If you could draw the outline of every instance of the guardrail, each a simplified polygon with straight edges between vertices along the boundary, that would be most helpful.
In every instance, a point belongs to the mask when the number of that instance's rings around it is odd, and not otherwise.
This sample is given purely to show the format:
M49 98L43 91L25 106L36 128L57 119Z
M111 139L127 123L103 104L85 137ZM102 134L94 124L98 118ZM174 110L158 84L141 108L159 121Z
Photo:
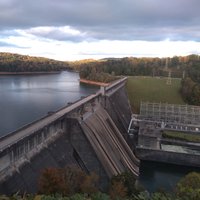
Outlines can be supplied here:
M127 77L124 77L116 81L112 84L106 87L105 90L108 91L111 89L112 89L117 86L118 86L126 81L127 81Z

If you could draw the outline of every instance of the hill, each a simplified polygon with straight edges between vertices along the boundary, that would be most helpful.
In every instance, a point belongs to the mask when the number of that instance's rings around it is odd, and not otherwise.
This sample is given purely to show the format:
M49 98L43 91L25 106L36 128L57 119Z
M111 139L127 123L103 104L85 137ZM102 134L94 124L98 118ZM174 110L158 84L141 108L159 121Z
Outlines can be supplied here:
M59 71L68 69L72 69L69 65L69 63L68 62L56 61L56 60L39 57L33 57L25 55L14 54L10 53L0 53L0 72L44 72Z
M166 78L154 77L144 77L138 76L140 77L129 77L128 79L127 86L127 90L130 102L133 112L139 112L140 103L141 101L158 102L166 103L179 104L185 104L180 94L181 80L182 79L172 79L171 85L166 84L167 80Z

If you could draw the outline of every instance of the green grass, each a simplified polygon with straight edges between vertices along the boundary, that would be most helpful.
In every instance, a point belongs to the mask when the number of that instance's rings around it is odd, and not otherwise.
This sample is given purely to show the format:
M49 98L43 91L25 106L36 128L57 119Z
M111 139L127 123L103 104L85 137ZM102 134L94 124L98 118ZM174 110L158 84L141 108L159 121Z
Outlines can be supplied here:
M127 90L131 106L133 110L133 112L138 113L139 111L140 103L141 101L145 101L157 103L162 102L162 103L181 104L185 104L179 92L181 84L181 79L172 79L171 85L167 85L166 82L167 78L147 77L129 77L128 79L127 86Z
M185 141L190 142L194 142L199 143L200 141L200 135L189 133L180 132L174 131L165 131L162 133L162 137L164 138L173 139Z

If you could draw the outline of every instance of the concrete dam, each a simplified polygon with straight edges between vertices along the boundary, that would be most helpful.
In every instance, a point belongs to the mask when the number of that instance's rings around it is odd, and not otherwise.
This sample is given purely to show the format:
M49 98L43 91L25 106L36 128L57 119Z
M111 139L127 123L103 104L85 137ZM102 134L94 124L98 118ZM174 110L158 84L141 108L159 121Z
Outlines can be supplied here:
M38 180L42 169L50 167L64 167L70 165L75 165L83 170L87 172L95 172L99 177L99 184L102 189L106 189L109 181L112 176L116 175L128 170L136 177L139 175L139 161L130 148L127 143L128 135L127 131L131 117L131 111L125 88L126 78L122 78L107 87L103 87L95 94L86 97L40 119L10 134L0 138L0 193L5 194L11 194L19 191L22 193L37 193Z

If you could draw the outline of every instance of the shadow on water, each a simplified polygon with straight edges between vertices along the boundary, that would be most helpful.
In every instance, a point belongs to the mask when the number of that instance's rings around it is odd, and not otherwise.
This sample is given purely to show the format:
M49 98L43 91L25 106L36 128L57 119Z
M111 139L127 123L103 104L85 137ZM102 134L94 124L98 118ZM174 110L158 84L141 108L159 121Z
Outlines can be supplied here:
M146 189L150 192L154 192L160 190L169 191L173 191L175 188L176 183L183 177L187 174L191 172L200 172L200 168L176 165L172 164L168 164L156 162L145 161L141 161L140 170L140 175L139 179L141 183L144 187Z

